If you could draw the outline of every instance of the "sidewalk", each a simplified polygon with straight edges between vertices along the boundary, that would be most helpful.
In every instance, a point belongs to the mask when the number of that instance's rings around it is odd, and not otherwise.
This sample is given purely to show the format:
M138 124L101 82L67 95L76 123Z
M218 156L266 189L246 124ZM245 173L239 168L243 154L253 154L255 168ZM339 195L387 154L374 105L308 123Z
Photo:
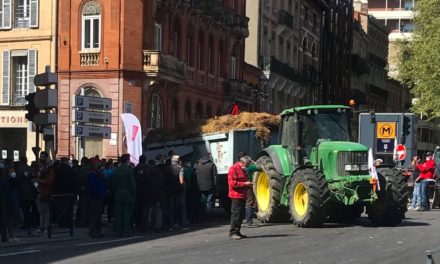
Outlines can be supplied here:
M73 236L70 236L70 229L54 228L52 236L50 239L47 234L37 234L34 228L29 236L27 229L18 229L16 233L17 238L19 238L21 242L0 242L0 248L10 247L25 246L37 244L58 242L62 241L83 239L88 237L88 232L89 232L88 228L74 228L73 232Z

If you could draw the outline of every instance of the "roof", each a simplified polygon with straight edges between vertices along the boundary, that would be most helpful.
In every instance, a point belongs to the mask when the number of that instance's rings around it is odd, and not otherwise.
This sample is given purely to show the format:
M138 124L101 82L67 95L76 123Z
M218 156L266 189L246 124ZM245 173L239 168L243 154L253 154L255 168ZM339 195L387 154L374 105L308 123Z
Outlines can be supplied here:
M296 112L298 112L311 109L335 109L340 108L349 109L349 107L348 106L340 105L312 105L310 106L305 106L297 107L289 109L284 110L280 115L282 116L292 114Z

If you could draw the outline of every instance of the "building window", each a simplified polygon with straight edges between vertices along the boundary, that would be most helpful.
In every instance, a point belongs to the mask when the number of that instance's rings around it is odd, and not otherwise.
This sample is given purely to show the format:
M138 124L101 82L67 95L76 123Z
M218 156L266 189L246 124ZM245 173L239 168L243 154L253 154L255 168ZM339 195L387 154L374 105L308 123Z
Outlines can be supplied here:
M86 3L83 8L82 13L82 50L100 50L101 26L101 13L100 6L96 2L92 1Z
M150 129L154 129L161 128L163 123L162 116L163 118L162 111L162 106L161 101L159 95L155 94L154 93L151 97L150 102Z
M22 28L37 28L38 26L39 0L0 0L0 29Z
M207 104L206 109L206 116L207 118L211 118L213 113L212 112L212 108L210 104Z
M174 56L179 57L180 53L179 55L179 46L180 40L179 42L180 36L180 23L178 19L177 18L174 24L174 29L172 38L173 40L173 52Z
M176 98L174 98L172 102L171 111L171 126L172 128L176 127L176 126L178 122L178 102Z
M218 75L221 77L225 77L225 71L224 54L223 45L223 41L220 41L218 53L218 61L217 59L218 67L217 66Z
M26 102L24 98L29 92L35 92L35 85L33 84L33 80L36 73L37 54L37 50L4 50L3 53L2 86L2 105L23 106Z
M184 113L184 122L187 122L192 120L192 111L191 104L188 100L185 102Z
M212 37L210 37L208 48L208 63L209 71L210 73L214 73L214 45Z
M235 56L231 56L231 79L237 79L237 71L236 58Z
M154 28L154 46L153 48L158 51L160 51L162 46L162 25L157 23L155 23Z
M197 102L195 112L194 114L195 120L199 120L203 118L203 107L201 102L199 102L201 101Z
M200 31L198 35L198 43L197 47L198 57L198 66L199 70L203 70L204 68L204 57L203 57L204 37L203 33Z
M192 44L193 40L192 36L187 36L186 43L186 60L189 65L189 66L193 67L193 57Z

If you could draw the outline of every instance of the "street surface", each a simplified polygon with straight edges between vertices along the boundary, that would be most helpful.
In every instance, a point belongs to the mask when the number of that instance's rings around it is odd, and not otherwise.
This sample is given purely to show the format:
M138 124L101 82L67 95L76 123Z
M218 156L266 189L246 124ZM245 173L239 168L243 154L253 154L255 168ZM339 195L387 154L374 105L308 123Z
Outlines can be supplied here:
M175 231L158 234L152 233L145 235L139 233L127 238L118 238L108 235L101 239L85 238L54 243L42 243L31 245L20 245L12 247L0 247L0 263L107 263L152 263L156 264L235 263L345 263L426 263L425 251L440 246L440 209L427 212L408 212L403 224L397 227L373 227L365 217L351 226L345 226L330 224L322 228L302 229L290 224L269 224L255 228L243 228L242 233L250 237L239 241L228 240L228 226L226 216L219 216L217 224L209 228L193 228L188 231ZM440 263L440 253L433 258Z

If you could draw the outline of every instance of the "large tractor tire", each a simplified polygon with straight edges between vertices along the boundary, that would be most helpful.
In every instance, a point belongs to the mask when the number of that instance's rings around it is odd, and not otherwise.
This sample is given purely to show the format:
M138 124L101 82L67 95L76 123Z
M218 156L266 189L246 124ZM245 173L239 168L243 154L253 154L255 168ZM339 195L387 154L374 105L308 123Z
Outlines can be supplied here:
M257 202L258 207L257 218L263 222L285 222L289 220L287 208L280 204L281 195L283 191L281 176L276 170L272 159L268 156L262 156L257 160L257 164L263 169L260 172L256 173L253 179L253 184L254 192Z
M328 185L322 173L313 169L308 168L296 171L291 180L289 191L289 206L291 217L294 223L300 227L319 227L324 223L327 217L327 208L330 196Z
M380 226L395 226L401 223L405 216L405 212L407 211L408 193L406 180L398 170L387 168L378 169L378 174L380 185L380 191L378 191L378 199L372 204L368 206L366 211L373 224Z

